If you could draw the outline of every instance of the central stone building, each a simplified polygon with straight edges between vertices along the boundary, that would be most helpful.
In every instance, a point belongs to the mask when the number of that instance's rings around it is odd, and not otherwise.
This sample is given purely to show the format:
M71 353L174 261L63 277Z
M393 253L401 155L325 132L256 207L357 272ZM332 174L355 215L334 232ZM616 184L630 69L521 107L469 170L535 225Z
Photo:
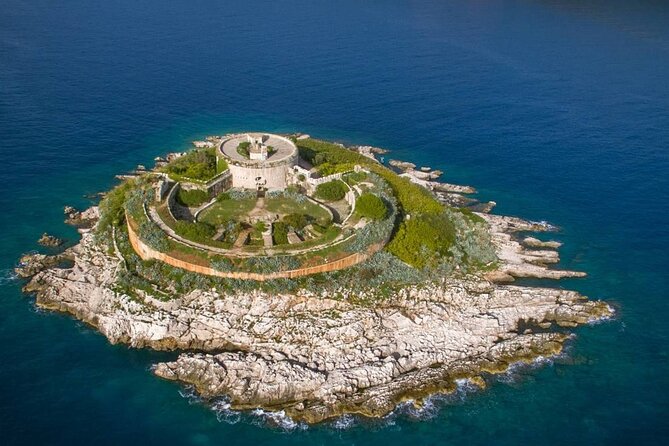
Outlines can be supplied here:
M299 159L297 146L289 139L278 135L265 133L246 133L229 136L220 143L217 155L227 161L232 179L232 187L261 191L284 190L290 182Z

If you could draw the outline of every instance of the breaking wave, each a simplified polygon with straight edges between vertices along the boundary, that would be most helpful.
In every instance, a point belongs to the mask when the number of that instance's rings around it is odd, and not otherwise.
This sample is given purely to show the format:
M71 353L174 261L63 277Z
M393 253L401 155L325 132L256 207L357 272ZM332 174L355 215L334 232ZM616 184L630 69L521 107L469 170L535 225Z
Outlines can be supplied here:
M9 283L14 282L18 280L18 276L17 275L14 271L13 269L2 269L4 270L0 270L0 285L3 285Z
M463 404L470 395L481 391L481 387L469 379L459 379L455 381L456 387L454 391L429 395L419 402L410 400L398 404L394 410L380 419L369 419L358 415L346 414L326 422L322 426L337 431L348 430L362 425L375 426L382 428L394 426L400 419L421 421L433 419L446 407ZM191 404L205 404L214 412L218 421L224 423L233 425L242 422L265 428L274 429L288 433L307 430L310 426L303 422L296 422L283 411L269 411L260 408L248 411L241 411L232 409L228 398L218 398L212 401L203 400L190 385L179 390L179 394ZM560 354L548 357L540 356L529 362L520 362L512 363L505 372L490 376L487 380L512 385L519 383L540 368L553 365L558 359L568 357L568 351L564 350Z

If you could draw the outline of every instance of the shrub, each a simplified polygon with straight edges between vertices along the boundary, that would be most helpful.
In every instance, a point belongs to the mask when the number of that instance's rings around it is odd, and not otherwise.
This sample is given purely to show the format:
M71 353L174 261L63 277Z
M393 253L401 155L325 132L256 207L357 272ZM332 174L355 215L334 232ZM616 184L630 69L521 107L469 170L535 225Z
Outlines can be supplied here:
M265 223L263 221L259 221L254 224L254 228L257 232L261 233L265 231L267 227Z
M212 225L202 222L195 222L195 223L179 220L174 227L175 232L183 237L193 241L205 243L209 242L215 234L216 230Z
M312 139L306 139L297 141L300 156L318 168L323 175L352 169L355 164L365 166L370 170L380 176L389 183L402 209L407 213L426 213L437 214L442 212L444 208L428 190L411 182L408 178L401 177L391 170L360 154L333 143Z
M337 201L343 199L345 195L348 190L346 185L342 181L338 180L334 180L329 182L323 183L317 186L315 195L319 198L328 201Z
M250 156L249 150L251 143L247 141L246 141L239 143L239 144L236 150L237 150L238 154L248 159Z
M152 222L144 221L139 225L139 237L150 247L158 251L165 252L169 247L169 240L162 230Z
M287 214L283 219L283 223L295 230L300 230L304 228L308 223L308 218L306 215L297 213Z
M387 246L388 250L406 263L418 268L423 268L427 266L435 266L440 258L449 256L449 251L455 240L455 227L446 214L426 214L415 216L401 223L395 236Z
M234 265L232 261L228 258L223 256L218 255L213 257L210 261L210 266L214 269L218 271L225 272L231 271L234 269Z
M275 245L288 244L288 237L287 239L288 228L286 224L282 222L275 222L273 225L273 240Z
M100 213L100 219L96 229L100 233L105 231L111 226L118 226L124 221L124 203L126 199L126 196L134 185L134 181L125 181L107 193L99 205Z
M221 201L230 200L231 198L231 197L230 193L226 192L222 192L216 197L216 201L221 202Z
M356 213L362 217L368 218L374 220L379 220L385 218L388 210L382 199L375 195L370 193L363 193L356 201L355 209Z
M346 149L339 145L315 139L306 139L297 141L300 157L307 160L313 165L318 167L326 162L333 165L342 164L348 164L351 166L358 164L364 165L373 162L364 156L356 152Z
M353 172L349 174L346 175L346 181L350 184L356 184L366 180L367 176L366 172L362 171L358 172Z
M196 150L189 152L185 155L171 162L165 167L165 171L170 174L196 180L204 181L208 180L217 174L220 169L225 169L225 164L217 165L217 160L213 149L206 149L202 150Z
M184 189L180 189L177 193L176 199L178 203L184 206L189 207L196 207L208 201L209 196L208 196L207 192L199 189L186 190Z
M236 200L241 200L254 198L257 196L257 192L249 189L245 189L233 188L228 191L227 193L231 199Z

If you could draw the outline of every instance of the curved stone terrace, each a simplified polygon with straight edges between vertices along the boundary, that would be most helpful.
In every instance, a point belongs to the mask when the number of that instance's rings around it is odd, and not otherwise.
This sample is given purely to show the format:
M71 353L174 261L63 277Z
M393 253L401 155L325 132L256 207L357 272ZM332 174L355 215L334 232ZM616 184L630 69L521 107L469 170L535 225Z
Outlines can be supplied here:
M332 210L329 206L305 194L305 199L314 205L322 208L329 214L330 220L334 226L339 228L339 233L334 239L324 240L320 243L306 245L308 240L291 246L283 245L263 248L259 250L238 248L225 248L202 243L188 239L176 233L168 221L164 220L154 205L145 207L145 212L148 219L156 224L170 239L184 245L207 252L232 257L252 257L260 255L269 256L294 256L329 248L345 243L355 237L357 231L364 227L359 223L352 225L349 221L355 209L356 193L345 181L344 183L349 190L349 194L342 200L348 207L343 223L336 223ZM178 221L172 208L176 204L173 198L179 187L179 183L173 185L166 199L163 203L171 220ZM217 203L215 199L200 207L197 213L199 214L207 208ZM249 214L265 209L258 209L258 202L264 203L265 199L256 199L256 205Z

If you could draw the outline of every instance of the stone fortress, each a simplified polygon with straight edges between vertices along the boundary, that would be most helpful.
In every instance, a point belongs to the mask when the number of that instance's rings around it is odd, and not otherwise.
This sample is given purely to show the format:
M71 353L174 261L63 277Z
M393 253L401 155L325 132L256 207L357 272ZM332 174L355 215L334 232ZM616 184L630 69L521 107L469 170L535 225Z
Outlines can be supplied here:
M297 146L289 139L279 135L264 133L246 133L233 135L222 140L217 150L217 156L221 156L227 161L232 179L232 187L256 190L260 192L285 189L290 184L299 160Z

